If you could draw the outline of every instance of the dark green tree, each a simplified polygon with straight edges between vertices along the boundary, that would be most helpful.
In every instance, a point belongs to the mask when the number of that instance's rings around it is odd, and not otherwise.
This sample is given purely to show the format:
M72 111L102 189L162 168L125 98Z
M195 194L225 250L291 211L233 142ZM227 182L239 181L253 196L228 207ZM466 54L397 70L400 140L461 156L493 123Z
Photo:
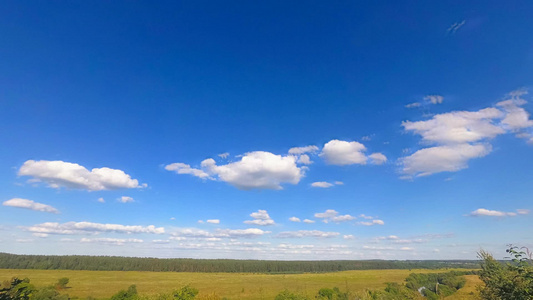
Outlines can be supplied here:
M0 300L28 300L32 294L35 290L35 287L31 284L29 278L21 279L15 277L8 281L4 281L0 286Z

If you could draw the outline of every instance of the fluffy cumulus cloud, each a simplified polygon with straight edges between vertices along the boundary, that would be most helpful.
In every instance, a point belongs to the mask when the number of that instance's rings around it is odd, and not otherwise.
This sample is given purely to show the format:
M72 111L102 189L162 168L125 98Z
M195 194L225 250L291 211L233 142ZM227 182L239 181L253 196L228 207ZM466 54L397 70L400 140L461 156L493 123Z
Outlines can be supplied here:
M525 215L529 214L529 210L525 209L517 209L516 212L506 212L493 210L483 209L485 208L480 208L470 213L469 216L479 217L479 216L500 217L513 217L519 215Z
M308 219L304 219L303 222L307 224L312 224L316 222L313 220Z
M533 123L528 112L521 107L527 102L521 97L527 94L527 90L517 90L508 94L506 100L497 103L495 107L490 107L474 111L458 111L434 115L430 119L416 122L406 121L401 124L405 130L420 135L424 144L429 144L431 147L423 148L410 155L400 158L401 170L407 178L428 175L441 172L455 172L468 167L469 160L485 156L491 152L492 147L489 141L499 135L507 133L514 133L519 137L529 140L533 137L531 130Z
M24 228L26 230L33 233L52 234L65 234L69 235L78 234L94 234L104 232L127 233L125 234L140 233L161 234L165 233L165 229L162 227L156 227L153 225L146 226L134 225L108 224L87 222L69 222L60 224L55 222L47 222Z
M313 163L308 155L304 154L302 155L300 155L297 160L297 163L307 165L309 165Z
M358 164L365 165L369 159L372 164L382 164L387 161L386 156L381 153L374 153L368 156L364 152L366 151L366 147L361 143L354 141L351 142L339 140L331 140L325 144L319 156L325 159L326 163L333 165L347 165Z
M266 210L259 210L256 212L254 212L249 215L254 219L252 220L247 220L243 222L246 224L257 225L262 226L273 225L276 223L271 218Z
M499 102L497 106L501 108L507 113L501 122L502 126L507 129L513 131L518 131L525 128L533 127L533 120L530 119L530 114L523 108L521 106L528 103L521 97L528 94L528 91L524 89L520 89L509 93L510 99Z
M300 218L296 217L295 218L294 216L288 219L292 222L301 222Z
M44 204L32 201L32 200L25 199L19 198L14 198L3 202L3 205L6 206L21 208L37 211L53 213L59 213L59 210L49 205Z
M321 219L325 223L334 222L336 223L350 221L355 219L357 218L348 214L344 215L340 215L337 211L330 209L329 209L322 213L315 213L314 217Z
M387 158L384 154L380 153L373 153L368 156L371 160L371 163L376 165L380 165L385 163L387 162Z
M207 159L201 162L201 170L193 169L197 171L185 173L202 178L214 178L228 183L242 190L261 189L273 189L277 190L282 189L282 184L286 183L293 184L298 184L300 180L304 175L304 169L297 166L296 157L291 155L284 156L262 151L256 151L247 153L241 157L240 161L230 163L223 165L217 165L214 159ZM168 169L168 167L177 164L172 164L164 167Z
M278 238L305 238L309 237L314 238L331 238L336 237L340 235L340 233L336 232L327 232L316 230L300 230L298 231L290 231L282 232L277 235Z
M364 152L366 151L366 147L362 144L356 141L350 142L338 140L331 140L325 144L320 155L320 156L324 158L328 164L337 165L365 164L367 163L367 158Z
M469 144L457 144L455 145L449 145L426 148L420 150L409 156L402 158L400 161L403 167L403 173L408 175L423 176L441 172L454 172L468 167L468 160L485 156L490 153L492 148L490 144L477 144L473 145Z
M494 137L505 132L501 127L494 123L494 120L502 117L503 113L499 109L493 108L485 108L475 112L466 111L462 111L439 114L434 116L429 120L413 122L407 121L401 122L404 129L420 135L425 142L445 144L452 144L477 142L481 140Z
M220 220L218 219L209 219L205 221L208 223L213 224L220 224Z
M53 188L58 188L63 187L75 189L84 189L92 191L107 190L112 190L128 188L139 188L146 187L146 184L139 184L138 179L132 179L130 175L121 170L104 167L102 168L94 168L90 171L84 167L78 164L61 161L55 161L39 160L41 161L27 160L18 171L18 175L23 176L30 176L34 182L44 182Z

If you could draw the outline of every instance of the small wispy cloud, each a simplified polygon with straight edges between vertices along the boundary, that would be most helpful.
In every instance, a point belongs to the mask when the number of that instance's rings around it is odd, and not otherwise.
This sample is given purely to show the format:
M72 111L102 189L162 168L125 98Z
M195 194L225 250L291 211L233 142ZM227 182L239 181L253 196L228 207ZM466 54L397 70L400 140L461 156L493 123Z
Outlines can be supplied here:
M315 182L311 183L312 188L313 187L322 188L329 188L334 186L335 185L343 185L344 183L340 181L336 181L332 183L323 181L321 182Z
M526 215L530 213L531 212L527 209L517 209L516 212L506 212L502 211L490 210L484 208L480 208L476 210L467 215L468 216L477 217L481 216L498 217L513 217L519 215Z
M19 198L14 198L3 202L3 206L7 206L27 209L37 211L53 213L59 214L59 210L49 205L44 204L36 202L31 200Z
M134 202L134 199L131 197L127 196L123 196L117 199L117 200L122 203L125 203Z
M457 22L451 25L447 30L447 34L452 34L452 35L456 33L460 28L466 24L466 20L462 20L461 22Z

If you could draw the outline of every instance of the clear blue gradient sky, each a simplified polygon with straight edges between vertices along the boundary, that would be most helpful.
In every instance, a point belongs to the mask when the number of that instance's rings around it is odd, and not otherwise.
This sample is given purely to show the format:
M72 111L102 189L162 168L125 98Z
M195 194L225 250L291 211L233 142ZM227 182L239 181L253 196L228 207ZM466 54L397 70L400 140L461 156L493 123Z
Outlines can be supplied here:
M106 1L78 2L56 1L3 1L0 8L0 252L39 254L76 254L211 258L291 259L475 259L477 250L486 249L502 259L507 243L532 247L533 140L532 98L528 91L533 84L533 3L529 1L401 2L235 1Z

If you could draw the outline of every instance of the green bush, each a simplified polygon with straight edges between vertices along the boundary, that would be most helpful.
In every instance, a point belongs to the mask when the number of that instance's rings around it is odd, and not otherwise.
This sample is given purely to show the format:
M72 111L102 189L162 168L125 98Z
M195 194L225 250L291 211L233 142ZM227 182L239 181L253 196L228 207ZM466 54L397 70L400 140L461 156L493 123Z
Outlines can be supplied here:
M309 299L305 296L300 294L292 293L286 289L277 295L276 294L275 300L307 300Z

